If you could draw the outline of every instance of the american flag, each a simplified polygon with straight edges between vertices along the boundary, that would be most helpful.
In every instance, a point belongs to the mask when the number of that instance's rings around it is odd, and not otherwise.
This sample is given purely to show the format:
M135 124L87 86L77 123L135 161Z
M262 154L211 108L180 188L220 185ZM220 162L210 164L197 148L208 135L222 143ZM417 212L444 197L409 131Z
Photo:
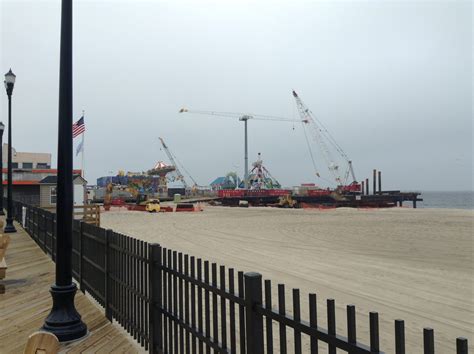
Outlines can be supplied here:
M74 138L83 133L84 133L85 130L84 117L82 117L75 123L74 123L72 128L73 130L73 138Z

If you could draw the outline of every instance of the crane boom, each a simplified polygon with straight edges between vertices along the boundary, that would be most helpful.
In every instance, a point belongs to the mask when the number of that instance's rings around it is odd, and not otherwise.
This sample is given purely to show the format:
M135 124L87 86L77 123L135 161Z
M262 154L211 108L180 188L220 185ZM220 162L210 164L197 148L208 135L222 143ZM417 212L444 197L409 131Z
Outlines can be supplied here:
M185 108L181 108L179 113L191 113L198 114L215 116L232 118L236 118L240 120L246 120L250 119L257 120L277 121L300 122L299 120L283 117L267 115L250 114L246 113L232 112L218 112L212 111L194 110L190 110Z
M330 173L338 185L346 185L349 174L351 174L353 181L356 181L352 163L346 154L329 132L325 127L312 113L297 94L294 90L293 95L295 99L299 114L304 128L311 128L311 135L319 147L322 156L326 163ZM335 154L340 156L347 166L345 166L346 170L344 174L344 178L342 178L343 174L337 161ZM320 176L313 158L313 163L317 177L321 177ZM309 150L312 157L313 155L308 139L307 141Z
M188 186L183 175L179 169L178 165L175 160L173 155L167 146L164 141L160 136L159 139L171 163L174 165L175 169L175 173L177 174L178 178L183 184L185 188L188 188ZM194 179L193 182L195 182Z
M247 126L248 120L280 121L295 122L301 122L298 120L282 117L264 115L248 114L232 112L218 112L212 111L190 110L185 108L179 109L179 113L191 113L207 115L215 116L232 118L236 118L244 122L244 166L245 166L244 173L244 180L245 188L248 189L249 187L249 179L248 156L248 137Z

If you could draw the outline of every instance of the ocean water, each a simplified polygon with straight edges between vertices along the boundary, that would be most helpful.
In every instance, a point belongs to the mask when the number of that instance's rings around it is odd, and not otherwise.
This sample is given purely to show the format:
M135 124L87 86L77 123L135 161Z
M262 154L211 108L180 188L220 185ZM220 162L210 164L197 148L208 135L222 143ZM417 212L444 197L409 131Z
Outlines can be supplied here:
M424 208L444 208L467 209L474 209L474 191L467 191L445 192L441 192L425 191L420 195L424 202L419 202L417 206Z

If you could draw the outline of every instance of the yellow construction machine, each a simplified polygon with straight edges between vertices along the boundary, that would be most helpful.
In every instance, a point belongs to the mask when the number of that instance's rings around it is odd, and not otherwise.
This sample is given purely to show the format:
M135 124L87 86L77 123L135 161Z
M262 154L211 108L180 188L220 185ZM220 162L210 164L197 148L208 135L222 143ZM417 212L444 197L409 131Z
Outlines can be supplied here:
M160 212L160 200L158 199L148 199L146 203L146 211L151 212L149 213Z
M279 199L278 206L284 208L294 208L296 205L297 203L298 202L293 199L292 199L291 195L287 195L283 196L280 196Z

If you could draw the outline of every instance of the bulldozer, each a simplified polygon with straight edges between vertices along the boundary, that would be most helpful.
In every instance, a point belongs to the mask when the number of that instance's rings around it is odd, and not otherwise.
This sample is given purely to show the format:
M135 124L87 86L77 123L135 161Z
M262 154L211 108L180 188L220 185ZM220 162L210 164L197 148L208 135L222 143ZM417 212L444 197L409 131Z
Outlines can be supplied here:
M158 199L153 199L155 198L147 200L146 204L146 208L145 208L149 213L160 212L160 200Z
M291 195L283 195L285 196L280 196L279 199L278 206L284 208L294 208L296 205L297 203L298 202L293 199L292 199Z

